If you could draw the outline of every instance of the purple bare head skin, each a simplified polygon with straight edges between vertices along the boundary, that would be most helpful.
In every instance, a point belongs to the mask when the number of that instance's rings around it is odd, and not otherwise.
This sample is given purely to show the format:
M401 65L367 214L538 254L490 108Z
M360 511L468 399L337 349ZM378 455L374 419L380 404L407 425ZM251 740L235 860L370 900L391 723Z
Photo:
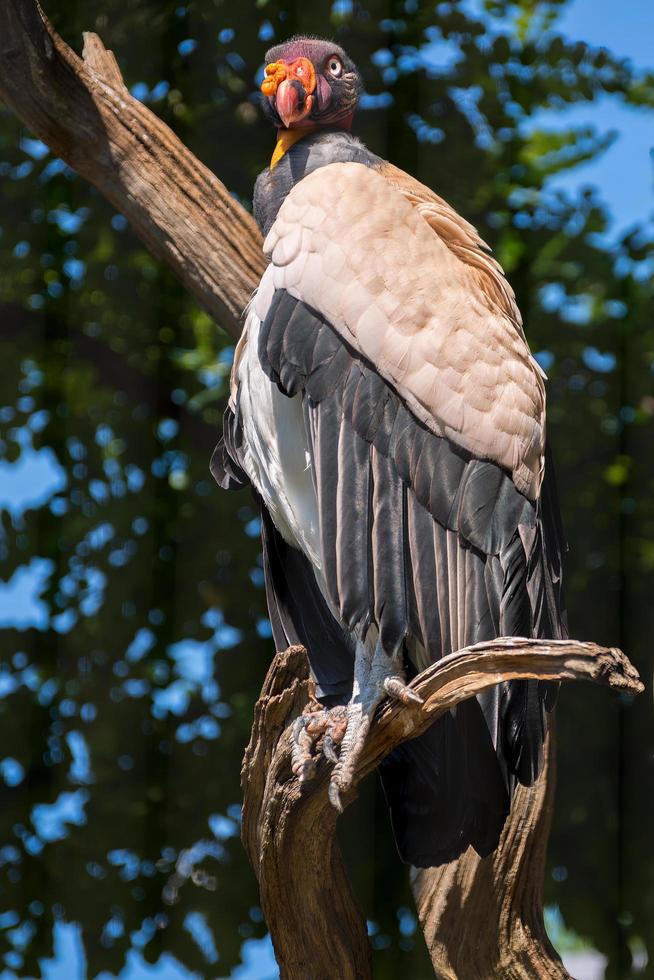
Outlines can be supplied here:
M289 66L289 81L282 82L279 103L277 94L264 94L262 101L264 114L278 128L297 126L350 128L362 87L362 81L357 67L342 48L333 41L311 36L296 36L271 48L266 54L265 64L272 65ZM305 59L313 65L314 78L305 82L302 78L308 73L301 70L298 78L297 65L303 66L301 59Z

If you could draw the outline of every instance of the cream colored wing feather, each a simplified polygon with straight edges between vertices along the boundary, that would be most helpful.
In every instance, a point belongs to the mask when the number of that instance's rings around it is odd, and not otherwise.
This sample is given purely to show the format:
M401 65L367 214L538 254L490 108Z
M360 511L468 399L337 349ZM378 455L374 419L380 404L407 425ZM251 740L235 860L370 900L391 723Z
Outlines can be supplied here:
M538 495L543 468L545 395L541 372L529 352L512 295L496 263L484 253L475 231L437 198L411 201L410 193L423 186L413 182L413 191L395 186L380 173L356 163L335 163L317 170L300 181L288 195L263 246L272 260L254 302L264 316L272 288L284 289L319 312L394 387L413 412L428 428L481 458L491 459L510 471L518 489L534 500Z
M506 279L503 270L474 226L467 221L431 189L392 164L385 161L377 171L383 178L402 194L447 246L468 267L469 273L493 312L501 311L512 321L523 337L521 314L517 306L514 293Z

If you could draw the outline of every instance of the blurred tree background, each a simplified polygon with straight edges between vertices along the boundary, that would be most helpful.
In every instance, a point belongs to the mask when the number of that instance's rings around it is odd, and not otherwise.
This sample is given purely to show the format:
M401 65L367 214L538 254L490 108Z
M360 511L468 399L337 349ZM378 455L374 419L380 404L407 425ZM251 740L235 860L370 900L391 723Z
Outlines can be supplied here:
M257 519L247 495L220 493L207 472L226 397L233 345L132 235L124 219L0 106L0 627L0 977L212 977L264 980L277 976L251 873L239 842L239 769L252 711L273 648L265 610ZM557 176L606 152L613 134L570 122L564 109L617 99L654 123L654 77L625 59L561 34L562 0L418 3L414 0L255 0L48 0L47 13L68 43L80 50L82 30L95 30L115 52L132 93L152 106L247 206L256 174L269 160L273 136L256 109L265 47L298 31L337 36L363 70L367 91L354 129L370 147L433 187L476 225L493 246L516 291L532 349L549 375L549 418L568 537L567 594L572 635L625 648L649 687L633 707L587 686L562 690L558 715L558 793L546 890L549 930L561 950L599 950L609 978L654 977L654 731L650 681L654 667L654 390L654 228L650 199L637 225L617 231L597 190L562 191ZM427 978L432 974L374 778L342 823L343 846L370 925L377 977Z

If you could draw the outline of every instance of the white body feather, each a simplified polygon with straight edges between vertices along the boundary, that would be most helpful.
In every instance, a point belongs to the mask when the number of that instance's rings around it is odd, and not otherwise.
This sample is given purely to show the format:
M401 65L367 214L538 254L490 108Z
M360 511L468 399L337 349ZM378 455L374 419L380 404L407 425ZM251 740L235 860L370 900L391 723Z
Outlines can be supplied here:
M264 373L258 355L261 303L251 303L244 330L247 340L237 370L240 398L240 408L244 437L244 467L249 478L263 499L277 529L288 543L300 549L311 562L322 586L318 509L310 458L306 440L301 395L289 398L280 392Z

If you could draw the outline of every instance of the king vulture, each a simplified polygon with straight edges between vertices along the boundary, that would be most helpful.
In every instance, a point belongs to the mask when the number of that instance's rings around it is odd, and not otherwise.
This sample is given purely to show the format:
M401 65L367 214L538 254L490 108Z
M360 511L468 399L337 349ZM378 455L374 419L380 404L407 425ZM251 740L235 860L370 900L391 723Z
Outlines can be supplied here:
M308 652L319 708L299 719L294 728L296 771L306 781L315 767L317 747L332 763L330 797L336 807L348 787L375 708L384 697L420 701L409 680L433 662L470 644L504 635L557 638L565 635L561 582L562 533L545 436L544 375L530 353L511 286L475 229L429 188L368 150L350 131L361 88L361 76L346 52L331 41L297 36L267 52L262 107L278 133L274 155L255 183L254 208L269 263L246 311L244 329L236 350L222 438L212 458L212 473L223 488L251 487L260 506L267 602L277 651L302 642ZM471 845L482 857L496 848L516 784L530 785L538 776L554 686L534 681L510 681L466 702L434 723L425 734L398 747L379 768L401 859L420 868L451 861Z

